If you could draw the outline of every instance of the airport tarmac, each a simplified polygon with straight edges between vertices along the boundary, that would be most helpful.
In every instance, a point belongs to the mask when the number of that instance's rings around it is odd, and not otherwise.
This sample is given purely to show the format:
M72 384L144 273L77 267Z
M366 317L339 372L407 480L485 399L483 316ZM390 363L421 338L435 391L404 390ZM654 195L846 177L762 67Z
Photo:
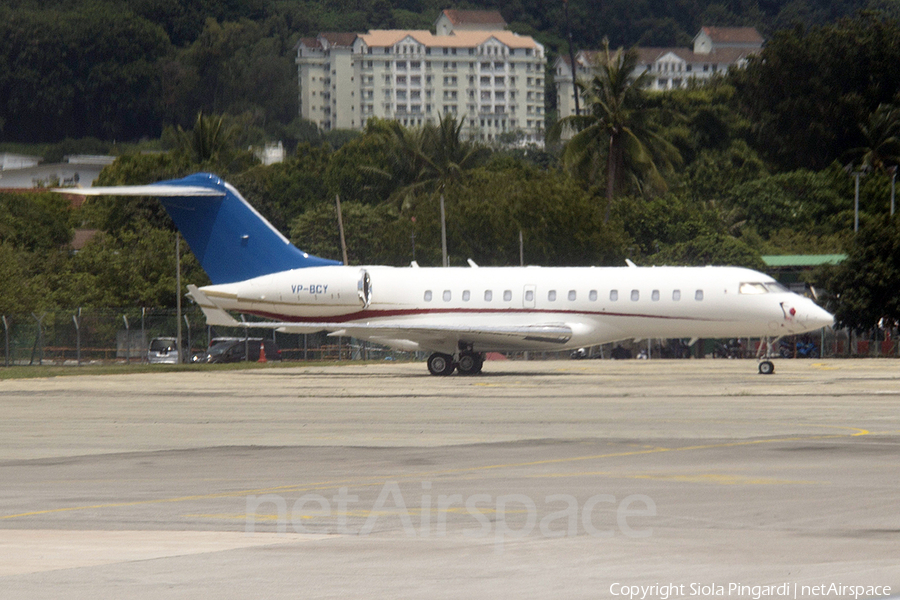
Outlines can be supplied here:
M393 363L74 377L0 381L0 599L336 598L883 598L900 592L900 360L779 360L774 375L758 376L754 360L705 360L489 362L480 377L430 377L423 363Z

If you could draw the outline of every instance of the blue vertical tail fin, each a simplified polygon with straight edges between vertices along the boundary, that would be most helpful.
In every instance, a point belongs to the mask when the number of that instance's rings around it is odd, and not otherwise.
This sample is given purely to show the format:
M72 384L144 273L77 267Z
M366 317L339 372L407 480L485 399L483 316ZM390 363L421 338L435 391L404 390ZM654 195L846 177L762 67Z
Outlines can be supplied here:
M245 200L235 188L215 175L204 173L197 173L181 179L164 181L145 186L96 187L79 189L65 188L57 191L87 195L155 196L159 199L213 283L218 284L235 282L290 269L342 264L338 262L310 255L295 247Z
M199 187L222 192L223 196L160 196L161 202L214 284L228 283L286 270L308 267L342 264L338 262L310 255L297 248L249 204L234 187L214 175L206 173L198 173L179 180L161 182L153 185Z

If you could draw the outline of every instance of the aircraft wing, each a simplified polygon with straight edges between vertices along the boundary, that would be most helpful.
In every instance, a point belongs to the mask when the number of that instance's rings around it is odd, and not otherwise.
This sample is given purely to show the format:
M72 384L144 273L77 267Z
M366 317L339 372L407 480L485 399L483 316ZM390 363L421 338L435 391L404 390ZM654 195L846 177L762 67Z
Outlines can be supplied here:
M333 336L349 336L394 345L398 342L408 342L419 345L424 349L454 349L459 342L495 348L527 347L536 344L553 344L563 345L569 341L573 334L571 327L562 323L550 323L508 326L477 326L424 324L374 323L372 324L329 324L327 328Z

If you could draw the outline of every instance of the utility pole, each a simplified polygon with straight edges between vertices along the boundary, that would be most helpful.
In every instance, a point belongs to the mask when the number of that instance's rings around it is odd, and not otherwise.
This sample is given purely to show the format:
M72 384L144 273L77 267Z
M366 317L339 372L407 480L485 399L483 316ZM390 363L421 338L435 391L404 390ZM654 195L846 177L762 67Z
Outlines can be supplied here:
M177 335L176 344L178 360L179 363L183 362L182 341L182 326L181 322L182 314L182 305L181 298L182 294L181 277L180 248L180 233L176 232L176 301Z
M343 263L345 266L349 264L348 259L348 255L342 216L342 212L339 194L336 194L336 207L340 239L342 251Z
M441 192L440 199L440 209L441 229L442 251L442 257L443 267L449 267L449 261L447 251L446 224L444 195Z

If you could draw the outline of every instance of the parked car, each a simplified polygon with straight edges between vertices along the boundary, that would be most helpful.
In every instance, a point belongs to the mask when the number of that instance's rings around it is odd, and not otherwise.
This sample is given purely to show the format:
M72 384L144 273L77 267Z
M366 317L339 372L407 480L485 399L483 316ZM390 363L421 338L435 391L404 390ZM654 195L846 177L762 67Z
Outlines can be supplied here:
M177 349L177 339L174 337L158 337L151 340L148 350L147 358L150 364L179 364L179 353Z
M260 357L260 347L264 348L266 360L281 360L281 351L273 341L259 338L246 339L222 341L211 346L205 354L194 356L194 362L207 363L222 363L241 362L245 360L245 351L249 351L249 361L258 361Z

